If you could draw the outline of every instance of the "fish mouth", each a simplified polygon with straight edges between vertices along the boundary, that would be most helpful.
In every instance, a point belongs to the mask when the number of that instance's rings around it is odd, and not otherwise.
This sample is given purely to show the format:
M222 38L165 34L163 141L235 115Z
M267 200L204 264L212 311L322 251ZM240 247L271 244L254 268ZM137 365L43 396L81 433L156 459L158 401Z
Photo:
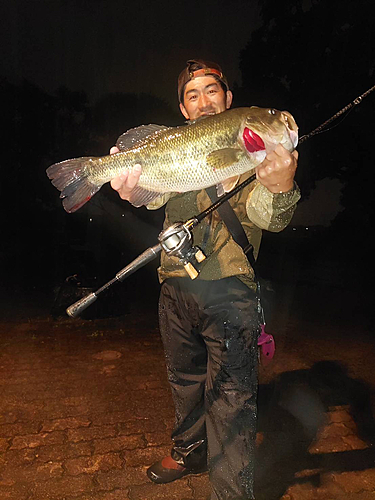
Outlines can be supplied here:
M245 127L243 134L243 138L245 146L248 152L252 153L265 150L265 145L261 137L249 128Z

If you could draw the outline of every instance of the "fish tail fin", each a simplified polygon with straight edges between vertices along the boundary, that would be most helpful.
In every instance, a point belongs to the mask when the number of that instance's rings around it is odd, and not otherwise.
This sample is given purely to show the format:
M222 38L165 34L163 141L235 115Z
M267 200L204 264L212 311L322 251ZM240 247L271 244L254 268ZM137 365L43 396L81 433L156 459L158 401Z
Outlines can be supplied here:
M63 200L62 202L65 209L68 213L74 212L84 205L100 189L102 185L93 184L89 179L88 166L95 158L87 157L72 159L53 164L46 171L47 175L55 187L61 192L60 196Z

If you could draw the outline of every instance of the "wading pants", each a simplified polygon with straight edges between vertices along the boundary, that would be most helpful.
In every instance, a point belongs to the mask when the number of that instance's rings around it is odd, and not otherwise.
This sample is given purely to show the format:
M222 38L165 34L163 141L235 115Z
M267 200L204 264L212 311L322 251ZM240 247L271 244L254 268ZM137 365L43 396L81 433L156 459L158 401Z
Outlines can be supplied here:
M259 330L256 295L236 277L214 281L192 280L188 278L171 278L162 284L159 307L160 317L160 328L166 356L167 371L175 406L176 419L172 439L174 444L171 455L179 463L191 469L200 469L207 461L211 486L211 500L253 500L253 463L256 429L257 369L258 358L257 341Z

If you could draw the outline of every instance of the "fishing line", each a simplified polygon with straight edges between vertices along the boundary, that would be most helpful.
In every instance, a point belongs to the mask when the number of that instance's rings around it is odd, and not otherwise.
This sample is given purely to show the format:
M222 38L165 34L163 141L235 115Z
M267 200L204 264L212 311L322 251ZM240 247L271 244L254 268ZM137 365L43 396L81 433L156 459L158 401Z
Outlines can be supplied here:
M375 89L375 85L369 89L335 114L330 118L324 122L319 126L308 134L302 136L299 140L299 144L303 143L304 141L317 134L331 130L340 124L348 115L351 110L356 106L360 104L364 98L368 96ZM324 128L326 127L344 113L347 113L341 121L333 127L326 129Z

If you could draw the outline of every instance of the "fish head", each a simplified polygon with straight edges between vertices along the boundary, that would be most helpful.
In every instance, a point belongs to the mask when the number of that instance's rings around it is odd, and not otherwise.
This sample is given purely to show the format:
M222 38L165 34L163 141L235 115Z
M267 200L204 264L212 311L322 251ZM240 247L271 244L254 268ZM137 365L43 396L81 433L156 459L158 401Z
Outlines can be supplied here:
M290 152L294 150L298 143L298 127L292 115L286 111L281 111L271 108L250 107L246 115L241 128L240 139L247 153L261 155L262 152L264 156L274 150L279 143Z

